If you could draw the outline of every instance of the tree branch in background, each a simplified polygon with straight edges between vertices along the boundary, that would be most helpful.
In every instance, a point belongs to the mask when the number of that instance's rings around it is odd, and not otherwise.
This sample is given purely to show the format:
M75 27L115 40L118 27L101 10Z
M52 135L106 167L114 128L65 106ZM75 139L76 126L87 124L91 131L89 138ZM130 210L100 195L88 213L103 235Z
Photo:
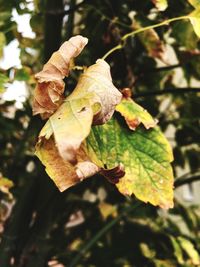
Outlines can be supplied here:
M174 184L175 188L177 188L186 184L188 184L198 181L200 181L200 175L194 175L192 176L191 176L183 178L178 178L177 181L176 179Z
M162 90L158 90L152 91L144 92L133 94L134 99L137 98L149 96L155 96L167 94L171 94L173 95L177 94L192 93L196 93L200 92L200 88L191 88L188 87L184 88L171 88Z

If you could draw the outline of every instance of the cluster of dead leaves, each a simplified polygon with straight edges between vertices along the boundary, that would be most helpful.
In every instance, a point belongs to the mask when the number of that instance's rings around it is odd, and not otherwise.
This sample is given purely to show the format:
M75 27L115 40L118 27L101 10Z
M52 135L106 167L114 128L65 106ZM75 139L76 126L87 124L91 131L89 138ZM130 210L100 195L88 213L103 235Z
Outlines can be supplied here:
M141 107L134 102L131 98L126 96L122 97L122 93L113 85L109 66L103 59L98 59L95 64L87 68L79 78L77 85L72 94L64 99L63 95L64 89L64 83L63 78L69 74L70 68L70 63L82 50L87 43L88 39L81 36L75 36L63 44L58 51L54 53L50 59L44 66L43 70L36 75L37 83L34 96L33 109L33 114L39 114L44 118L49 118L40 133L36 147L36 154L41 161L46 166L46 171L56 184L61 192L84 179L98 173L102 174L114 183L120 182L119 190L123 193L131 195L133 192L139 198L144 201L167 208L172 207L173 203L173 176L171 171L169 174L169 193L166 200L164 196L157 198L148 197L144 198L135 192L135 186L130 185L131 175L126 176L126 170L124 167L124 162L119 162L115 161L109 169L104 168L103 160L98 155L88 138L95 127L101 127L107 124L116 109L125 119L130 130L135 130L141 122L148 129L156 126L156 121ZM97 141L100 151L101 145L96 135ZM163 194L160 188L155 194ZM138 183L139 174L135 178ZM120 141L115 145L120 147ZM115 152L112 157L118 157ZM109 146L106 142L104 146ZM171 161L172 157L168 160Z

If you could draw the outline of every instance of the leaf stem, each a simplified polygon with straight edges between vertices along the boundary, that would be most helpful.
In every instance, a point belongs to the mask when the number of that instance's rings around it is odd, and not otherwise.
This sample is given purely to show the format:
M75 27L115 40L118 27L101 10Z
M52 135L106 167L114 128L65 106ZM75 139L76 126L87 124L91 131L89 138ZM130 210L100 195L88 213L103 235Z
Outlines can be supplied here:
M172 22L185 19L189 19L189 17L188 15L184 15L184 16L177 17L169 19L159 23L152 25L141 28L126 34L121 38L121 44L119 44L114 47L105 54L102 58L104 60L114 52L117 50L122 49L125 45L128 38L133 36L137 34L145 31L148 30L160 27L166 25L167 25Z

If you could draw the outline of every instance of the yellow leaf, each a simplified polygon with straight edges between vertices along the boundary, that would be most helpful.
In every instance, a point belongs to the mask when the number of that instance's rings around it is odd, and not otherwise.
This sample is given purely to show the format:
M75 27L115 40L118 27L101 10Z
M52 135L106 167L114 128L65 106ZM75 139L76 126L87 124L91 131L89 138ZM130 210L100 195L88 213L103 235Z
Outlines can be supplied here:
M150 114L144 109L130 98L123 98L123 99L120 104L119 103L116 107L116 111L120 112L121 114L125 119L128 125L131 130L135 130L141 122L145 127L147 129L154 127L157 123L157 120L154 120Z
M188 16L190 20L194 30L198 37L200 38L200 6L198 6L198 8L193 11L193 12L188 15Z
M58 188L61 192L72 186L76 184L82 180L77 173L82 172L82 169L77 166L75 166L69 162L64 160L60 155L54 141L53 137L52 137L48 140L43 140L42 144L37 145L36 148L36 154L37 156L45 166L45 169L47 173L54 182ZM80 148L77 152L77 159L81 165L81 163L88 167L90 171L90 175L95 174L99 170L94 164L90 162L88 157L85 153L84 149ZM88 177L86 174L84 178Z

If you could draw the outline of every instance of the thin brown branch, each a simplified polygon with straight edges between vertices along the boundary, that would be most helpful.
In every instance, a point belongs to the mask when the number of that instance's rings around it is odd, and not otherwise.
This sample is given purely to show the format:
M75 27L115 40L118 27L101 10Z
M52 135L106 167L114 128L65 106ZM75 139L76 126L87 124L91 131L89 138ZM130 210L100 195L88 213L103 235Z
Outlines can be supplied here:
M188 87L184 88L170 88L162 90L158 90L145 92L137 93L133 95L134 99L137 98L151 96L157 96L159 95L170 94L174 95L179 94L192 93L196 93L200 92L200 88L193 88Z

